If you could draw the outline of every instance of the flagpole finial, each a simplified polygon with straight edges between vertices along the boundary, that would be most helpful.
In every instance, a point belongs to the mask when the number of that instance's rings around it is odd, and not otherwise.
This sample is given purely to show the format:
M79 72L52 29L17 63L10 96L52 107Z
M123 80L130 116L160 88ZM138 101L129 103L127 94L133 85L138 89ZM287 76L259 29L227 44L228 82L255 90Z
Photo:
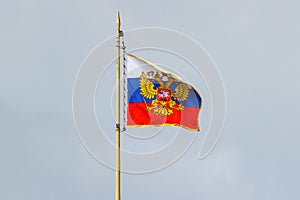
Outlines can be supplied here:
M120 13L118 10L117 21L117 28L119 32L120 30L121 22L120 17Z

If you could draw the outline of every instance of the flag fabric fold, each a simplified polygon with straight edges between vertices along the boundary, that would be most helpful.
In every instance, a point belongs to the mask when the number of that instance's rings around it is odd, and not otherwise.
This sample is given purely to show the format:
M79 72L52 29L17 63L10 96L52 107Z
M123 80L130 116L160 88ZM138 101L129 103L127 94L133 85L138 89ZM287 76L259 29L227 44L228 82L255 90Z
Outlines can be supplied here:
M178 76L158 67L144 59L128 53L127 60L127 88L128 92L127 97L128 97L127 114L127 127L158 126L179 126L191 130L200 130L199 123L199 119L198 119L202 103L202 100L200 95L194 87L189 84L182 81Z

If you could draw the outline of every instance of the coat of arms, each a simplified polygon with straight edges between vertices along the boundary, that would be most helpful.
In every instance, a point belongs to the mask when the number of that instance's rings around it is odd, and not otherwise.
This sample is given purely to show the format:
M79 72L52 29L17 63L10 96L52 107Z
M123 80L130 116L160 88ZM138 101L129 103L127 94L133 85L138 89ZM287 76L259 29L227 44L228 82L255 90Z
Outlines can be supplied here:
M173 110L183 110L184 106L178 103L184 101L188 98L189 94L189 85L184 83L179 80L175 78L170 74L159 72L154 73L153 71L150 71L145 74L143 71L140 77L140 93L144 98L151 99L155 98L151 103L151 107L145 102L146 107L149 112L153 112L154 114L164 116L173 114Z

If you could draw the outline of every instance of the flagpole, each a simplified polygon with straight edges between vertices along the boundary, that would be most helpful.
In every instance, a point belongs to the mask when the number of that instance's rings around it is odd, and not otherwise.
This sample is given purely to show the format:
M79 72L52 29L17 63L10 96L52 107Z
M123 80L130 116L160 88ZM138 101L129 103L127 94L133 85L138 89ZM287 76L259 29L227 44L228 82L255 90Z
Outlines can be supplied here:
M117 34L116 43L117 51L116 70L116 118L116 192L115 194L116 200L120 200L121 199L120 180L120 38L122 35L122 33L120 29L121 22L120 21L120 14L118 11L117 21L116 26L117 24Z

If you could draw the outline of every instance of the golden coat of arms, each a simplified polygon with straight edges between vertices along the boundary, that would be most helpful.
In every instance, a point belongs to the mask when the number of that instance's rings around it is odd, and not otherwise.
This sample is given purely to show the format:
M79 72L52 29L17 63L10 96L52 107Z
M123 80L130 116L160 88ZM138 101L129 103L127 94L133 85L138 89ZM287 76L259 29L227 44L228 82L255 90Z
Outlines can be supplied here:
M184 83L176 78L171 74L150 71L145 74L143 71L140 77L140 94L143 96L146 107L148 111L154 114L162 116L171 115L173 114L173 110L183 110L184 106L178 102L185 101L189 95L189 85ZM149 99L153 99L150 106L146 102L145 98ZM157 85L159 86L154 86Z

